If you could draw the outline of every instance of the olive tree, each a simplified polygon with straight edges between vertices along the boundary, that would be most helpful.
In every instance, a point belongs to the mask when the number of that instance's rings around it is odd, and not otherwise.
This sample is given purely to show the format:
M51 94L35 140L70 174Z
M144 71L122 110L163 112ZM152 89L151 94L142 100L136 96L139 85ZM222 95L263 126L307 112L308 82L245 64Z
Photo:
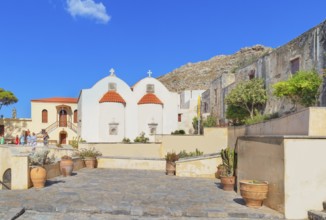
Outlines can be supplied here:
M226 102L228 106L228 108L238 108L235 110L239 111L239 108L247 112L251 119L253 118L258 111L260 107L261 107L266 103L267 99L267 95L264 86L263 80L259 79L251 79L253 80L245 81L240 83L228 94L226 98ZM229 111L230 113L230 110L226 110Z

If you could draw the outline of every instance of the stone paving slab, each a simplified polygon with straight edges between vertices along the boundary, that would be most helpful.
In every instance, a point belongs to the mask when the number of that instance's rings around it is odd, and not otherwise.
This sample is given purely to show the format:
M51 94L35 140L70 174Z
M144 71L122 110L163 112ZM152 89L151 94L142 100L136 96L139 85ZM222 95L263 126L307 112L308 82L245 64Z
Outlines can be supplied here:
M25 208L26 212L17 219L113 219L110 217L133 219L171 219L175 218L182 219L184 218L189 219L193 218L206 219L218 218L223 219L283 219L283 215L266 207L258 209L252 209L245 206L242 199L234 192L228 192L221 190L219 180L215 179L192 178L182 177L168 176L159 171L126 170L110 169L82 169L70 177L58 177L47 181L47 186L42 189L33 189L18 191L0 191L0 207L7 212L12 209ZM76 214L78 218L73 218Z

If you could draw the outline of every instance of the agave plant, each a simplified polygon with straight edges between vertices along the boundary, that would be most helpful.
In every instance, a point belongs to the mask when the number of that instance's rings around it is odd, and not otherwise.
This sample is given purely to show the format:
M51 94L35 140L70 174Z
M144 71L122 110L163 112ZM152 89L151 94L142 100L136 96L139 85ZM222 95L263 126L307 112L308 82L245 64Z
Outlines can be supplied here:
M227 147L226 149L222 149L221 152L221 154L223 165L225 168L223 174L222 172L222 176L234 176L235 162L235 154L234 150Z

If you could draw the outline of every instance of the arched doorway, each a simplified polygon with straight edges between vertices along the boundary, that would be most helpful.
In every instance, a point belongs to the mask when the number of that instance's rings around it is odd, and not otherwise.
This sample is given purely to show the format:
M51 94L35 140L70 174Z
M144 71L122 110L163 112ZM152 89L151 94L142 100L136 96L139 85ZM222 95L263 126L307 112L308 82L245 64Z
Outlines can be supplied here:
M2 189L5 190L10 190L11 188L11 170L10 168L6 170L3 175L2 181L4 185L2 185Z
M59 127L67 127L67 111L63 109L59 112Z
M67 144L67 132L63 131L61 131L59 135L59 143L62 144Z

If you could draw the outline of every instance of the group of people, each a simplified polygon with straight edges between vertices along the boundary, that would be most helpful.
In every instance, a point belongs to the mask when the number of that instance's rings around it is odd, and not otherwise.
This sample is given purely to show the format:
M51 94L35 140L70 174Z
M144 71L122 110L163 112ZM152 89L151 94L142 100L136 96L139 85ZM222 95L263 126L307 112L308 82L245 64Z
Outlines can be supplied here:
M15 142L16 145L20 145L35 146L37 145L37 137L35 133L33 131L32 135L31 133L28 129L27 131L23 131L21 135L20 136L16 135ZM43 140L44 146L47 146L48 144L49 137L46 131L45 133L44 131L43 136Z

